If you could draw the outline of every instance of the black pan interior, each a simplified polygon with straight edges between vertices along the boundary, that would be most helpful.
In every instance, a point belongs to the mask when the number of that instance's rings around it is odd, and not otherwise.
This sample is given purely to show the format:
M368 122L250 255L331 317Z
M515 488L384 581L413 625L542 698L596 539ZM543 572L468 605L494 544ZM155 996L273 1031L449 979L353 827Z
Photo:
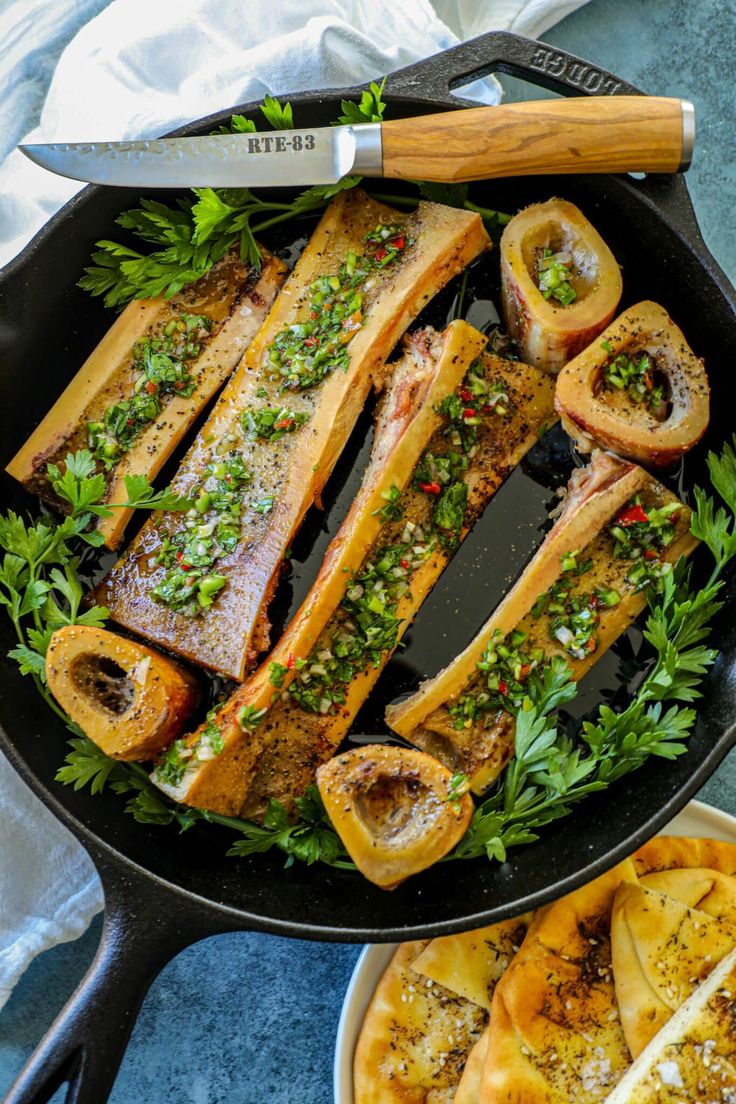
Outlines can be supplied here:
M0 704L4 746L28 781L89 842L175 886L182 909L192 894L243 925L302 936L339 940L392 939L466 928L519 912L565 890L610 865L672 816L707 778L733 742L736 662L736 637L725 615L718 630L723 652L712 675L687 755L672 763L656 760L545 831L538 843L516 850L504 866L477 861L439 866L388 894L350 873L296 865L285 871L280 853L237 860L225 857L226 837L214 828L196 829L179 838L174 830L139 825L123 813L121 798L107 793L94 797L54 783L53 777L65 754L67 733L11 662L2 660ZM723 277L706 252L676 185L621 177L541 178L480 183L471 194L481 204L512 212L528 203L560 194L578 204L607 240L624 270L624 306L648 297L665 305L708 366L713 394L712 423L706 440L670 478L675 488L686 494L703 476L703 454L733 431L736 384L732 370L736 352L736 308ZM97 239L121 236L112 219L137 199L127 191L87 189L0 278L0 405L2 461L6 463L110 324L112 315L75 285ZM536 548L554 491L575 461L560 430L548 435L501 490L420 613L404 651L390 665L356 725L356 734L386 734L381 721L384 704L439 668L469 640ZM282 621L297 604L317 570L326 543L344 515L355 491L370 442L370 417L364 415L327 489L325 515L312 511L295 545L294 568L277 598L276 615ZM592 708L602 697L619 699L641 674L640 635L634 629L586 684L577 710ZM494 253L473 267L469 285L477 302L469 316L471 323L490 324L497 299L497 257ZM296 97L299 123L320 126L338 114L337 102L323 95ZM288 255L313 224L303 222L266 242ZM450 287L421 318L441 325L452 309L456 287ZM4 475L3 502L24 510L33 506ZM428 101L401 99L394 114L418 114L434 108ZM0 653L15 643L5 618L0 620ZM224 114L191 129L204 132L228 117ZM651 200L659 194L668 204L669 219Z

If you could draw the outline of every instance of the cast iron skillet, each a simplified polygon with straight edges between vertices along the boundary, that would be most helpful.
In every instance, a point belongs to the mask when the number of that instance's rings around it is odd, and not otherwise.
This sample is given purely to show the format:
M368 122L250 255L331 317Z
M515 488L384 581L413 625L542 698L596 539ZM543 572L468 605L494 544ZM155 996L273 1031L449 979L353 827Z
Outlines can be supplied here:
M505 866L474 862L433 869L390 894L377 889L360 877L323 867L283 869L282 855L236 860L224 858L224 840L194 829L182 841L170 830L139 825L123 814L117 795L90 796L53 782L65 752L66 734L27 680L4 661L0 691L1 745L25 780L88 849L103 879L106 905L102 943L89 972L11 1089L6 1104L45 1102L60 1084L69 1079L68 1103L99 1104L109 1093L138 1008L153 977L179 950L209 934L251 928L284 935L349 942L403 940L472 928L534 907L601 873L657 831L699 789L735 741L736 632L729 628L720 634L721 655L686 756L673 763L653 762L611 789L603 800L590 800L533 845L519 849ZM736 303L732 289L702 242L684 181L679 177L635 179L626 176L515 180L478 185L476 201L505 211L559 193L580 204L612 246L624 269L625 303L650 296L666 305L709 366L714 395L711 443L724 439L736 393L731 367L736 359ZM137 199L129 191L89 187L67 205L0 276L0 411L4 462L13 454L110 323L109 313L74 286L96 240L114 235L113 218ZM551 494L521 472L496 496L489 523L471 536L420 617L408 649L384 676L386 701L414 683L420 671L432 672L466 643L530 553ZM489 34L389 76L385 93L391 115L410 115L467 105L448 91L472 78L500 70L564 94L637 92L619 79L557 49L508 34ZM338 114L339 101L360 89L291 95L301 125L325 125ZM333 478L335 503L328 519L332 529L351 498L364 449L358 440ZM308 520L316 550L304 573L313 574L327 538ZM177 133L204 133L228 118L229 111L188 126ZM536 456L524 468L533 475L553 471L555 457ZM702 450L688 462L687 484L702 475ZM24 508L30 505L5 481L5 500ZM636 670L636 655L629 645L622 670ZM482 298L485 269L480 268L473 291ZM2 622L0 654L13 644ZM253 115L254 104L236 109Z

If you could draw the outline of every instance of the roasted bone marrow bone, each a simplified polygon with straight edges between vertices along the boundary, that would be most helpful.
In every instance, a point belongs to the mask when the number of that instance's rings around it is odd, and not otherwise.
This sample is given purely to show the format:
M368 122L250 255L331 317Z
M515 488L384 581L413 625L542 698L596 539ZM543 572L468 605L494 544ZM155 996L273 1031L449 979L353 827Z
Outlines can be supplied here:
M575 681L579 680L645 607L645 588L669 564L691 551L696 543L690 534L690 511L677 498L641 468L603 453L595 453L588 468L577 470L570 483L562 512L529 565L474 639L460 655L408 699L387 709L386 721L395 732L469 778L473 792L482 793L493 783L513 754L514 714L526 704L525 681L560 656L571 669Z
M330 820L360 872L369 880L384 889L392 889L410 876L428 868L447 854L464 835L472 815L473 803L469 795L454 792L452 773L433 757L416 750L385 745L370 745L335 756L321 766L316 773L318 788Z
M619 267L611 251L596 230L575 205L565 200L552 199L523 209L506 225L500 244L502 305L507 330L515 343L523 360L553 374L593 341L613 317L623 290Z
M61 707L89 738L112 758L124 760L149 760L180 735L198 702L199 694L196 680L178 665L142 644L97 627L70 624L57 630L52 635L46 658L46 672L49 689Z
M355 423L371 387L382 385L386 358L416 314L444 284L490 244L479 216L425 202L408 216L355 191L341 193L331 202L263 325L185 459L172 487L196 501L191 516L158 515L149 521L97 591L116 621L202 666L240 680L269 641L268 609L287 550L305 513L318 497Z
M673 463L701 439L709 422L709 385L703 361L694 355L681 331L660 305L646 300L626 310L595 341L568 364L557 378L555 403L564 427L582 452L597 445L644 464L663 466Z
M214 759L198 760L203 728L171 750L163 767L154 775L165 785L172 782L178 800L209 808L239 810L245 799L257 760L259 738L238 720L243 709L249 718L262 718L302 671L304 657L312 657L309 670L325 661L314 653L321 634L345 595L347 579L358 574L368 549L375 543L386 523L397 513L397 503L429 439L443 421L435 408L454 394L486 343L482 335L463 321L455 321L442 335L431 329L421 330L404 339L404 355L395 365L379 407L372 454L359 491L342 526L328 548L320 572L303 603L267 659L215 715L223 751ZM399 578L406 573L399 563Z
M218 785L191 786L181 774L187 763L175 746L168 752L153 779L180 800L229 813L259 818L273 797L289 809L314 779L315 768L334 754L400 640L458 545L505 478L533 445L544 426L554 420L552 380L534 368L485 353L475 361L480 335L462 323L449 327L442 354L451 361L458 354L468 368L460 385L433 407L439 425L422 446L413 433L415 460L396 473L401 494L385 502L384 523L377 539L359 546L358 568L339 575L330 595L331 613L310 649L311 636L293 637L290 628L276 652L240 690L222 714L224 745L235 750L198 777L220 778ZM294 622L310 633L308 610L320 607L320 593L327 593L321 579L331 579L329 564L341 565L329 549L322 574ZM353 510L335 539L335 548L355 539L364 524ZM279 698L264 681L264 676L284 682ZM246 732L247 742L232 727L237 721ZM328 609L323 606L317 624L322 622ZM193 754L185 739L184 757ZM380 425L374 448L379 449Z
M142 474L152 481L195 420L240 361L247 346L260 327L286 275L286 266L263 249L260 273L243 265L234 253L226 254L205 277L168 299L135 300L126 307L6 470L27 488L61 509L65 505L55 500L46 472L48 463L62 465L67 454L89 448L106 480L108 502L126 502L124 476ZM109 548L117 548L132 512L118 508L112 517L99 519L98 526Z

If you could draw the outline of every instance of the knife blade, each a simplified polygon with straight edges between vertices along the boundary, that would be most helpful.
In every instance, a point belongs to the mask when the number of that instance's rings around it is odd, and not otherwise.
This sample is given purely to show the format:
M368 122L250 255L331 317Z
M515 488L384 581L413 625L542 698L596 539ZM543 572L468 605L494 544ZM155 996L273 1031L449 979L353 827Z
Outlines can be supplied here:
M688 168L694 143L694 107L687 101L661 97L617 96L535 101L469 109L363 125L115 142L85 142L24 145L18 148L35 163L58 174L93 183L140 188L227 187L271 187L335 183L348 174L452 182L517 175L596 172L676 172Z

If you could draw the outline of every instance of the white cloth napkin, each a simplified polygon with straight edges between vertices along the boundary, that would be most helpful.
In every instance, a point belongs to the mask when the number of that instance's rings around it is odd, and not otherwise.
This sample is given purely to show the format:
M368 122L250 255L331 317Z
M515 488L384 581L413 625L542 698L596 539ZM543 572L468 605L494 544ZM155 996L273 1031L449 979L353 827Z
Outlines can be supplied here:
M312 88L354 85L379 76L490 29L509 29L535 37L588 0L434 0L323 0L69 0L0 0L0 157L20 139L32 121L60 46L70 39L54 70L38 126L26 136L28 141L117 139L156 135L186 121L254 98ZM77 938L103 904L100 885L88 856L0 757L0 1008L33 956L54 944ZM14 151L0 164L0 265L10 260L80 185L45 172ZM500 94L496 82L485 82L476 95L494 103Z

